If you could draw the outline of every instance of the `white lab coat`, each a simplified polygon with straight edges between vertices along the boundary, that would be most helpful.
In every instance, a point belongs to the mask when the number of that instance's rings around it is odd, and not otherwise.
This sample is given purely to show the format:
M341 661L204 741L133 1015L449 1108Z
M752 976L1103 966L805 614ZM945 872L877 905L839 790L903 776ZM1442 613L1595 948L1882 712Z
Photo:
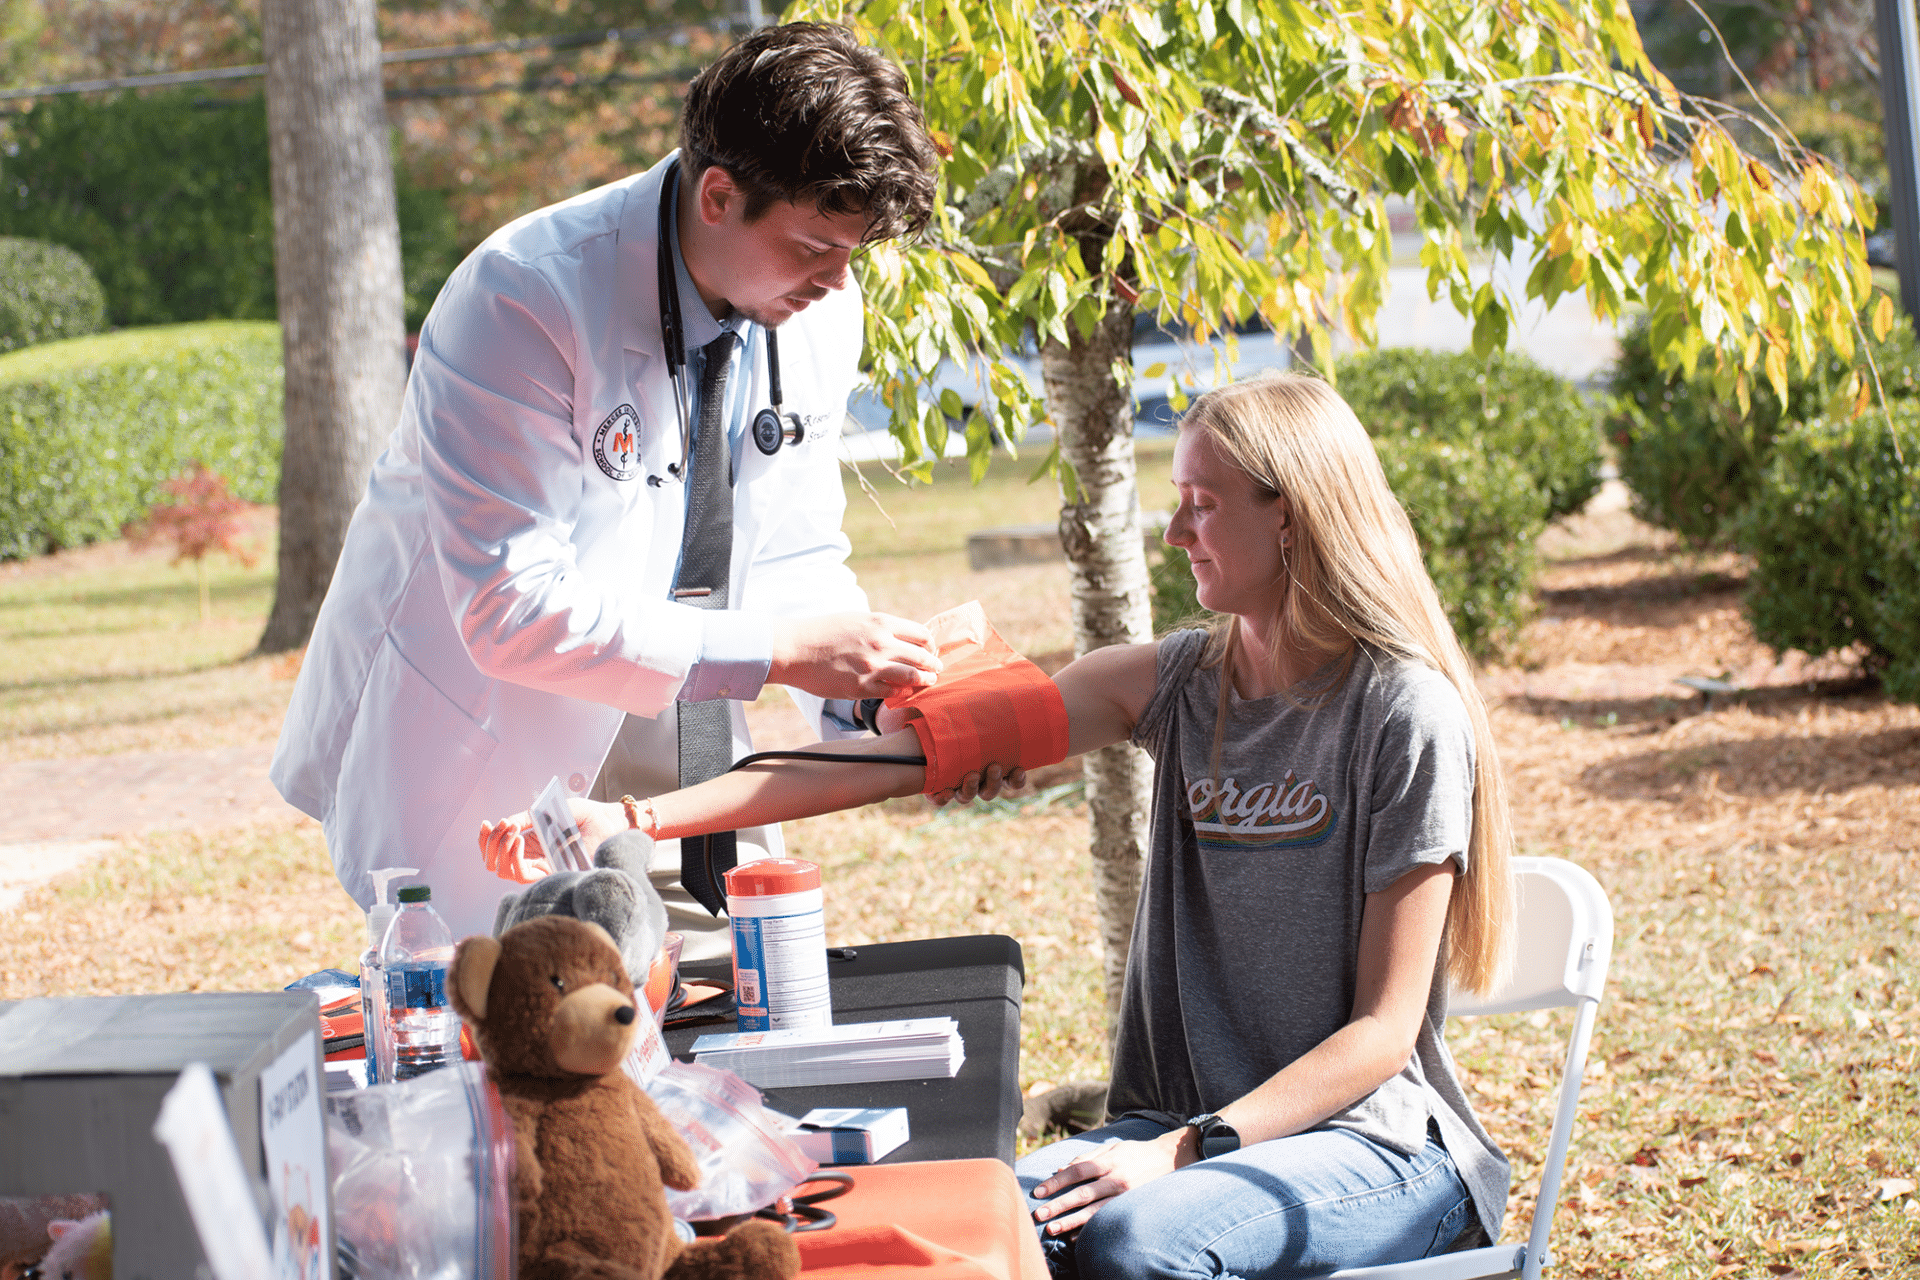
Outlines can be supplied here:
M685 522L685 485L647 483L680 459L680 438L660 332L656 255L661 165L522 218L497 231L452 274L424 326L400 421L370 477L304 659L270 774L287 801L321 821L340 882L363 907L372 901L372 868L416 866L457 937L490 930L504 883L483 870L476 847L479 823L523 810L554 775L578 796L589 788L626 713L658 718L660 762L672 775L675 696L700 652L703 611L669 600ZM863 338L861 301L852 287L815 303L780 328L784 406L801 414L806 439L766 457L741 432L736 442L731 607L767 615L798 616L867 608L846 562L837 444ZM764 359L738 363L752 379L752 404L769 403ZM633 430L638 465L622 467L616 448L622 427ZM733 715L736 756L751 749L739 702Z

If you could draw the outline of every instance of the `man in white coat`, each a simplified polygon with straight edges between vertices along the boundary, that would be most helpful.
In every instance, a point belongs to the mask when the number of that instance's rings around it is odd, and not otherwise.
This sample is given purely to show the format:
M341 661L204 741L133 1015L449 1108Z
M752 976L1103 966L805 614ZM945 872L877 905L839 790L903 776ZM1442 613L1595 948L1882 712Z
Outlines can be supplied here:
M921 624L871 612L846 563L837 442L861 347L864 320L848 257L859 245L917 230L931 213L935 155L899 69L837 27L798 24L762 29L731 49L690 88L679 151L651 170L525 216L496 232L452 274L423 327L399 425L373 470L307 651L273 764L272 779L289 802L321 820L340 881L364 908L380 867L417 867L456 936L490 931L504 884L483 869L475 838L482 821L523 810L553 777L574 797L648 796L688 781L689 741L706 731L708 755L728 762L751 749L741 708L769 681L788 686L829 737L872 727L872 701L903 685L932 683L940 665ZM679 842L661 842L649 871L692 958L726 952L710 861L681 888ZM740 861L781 852L777 827L738 832Z

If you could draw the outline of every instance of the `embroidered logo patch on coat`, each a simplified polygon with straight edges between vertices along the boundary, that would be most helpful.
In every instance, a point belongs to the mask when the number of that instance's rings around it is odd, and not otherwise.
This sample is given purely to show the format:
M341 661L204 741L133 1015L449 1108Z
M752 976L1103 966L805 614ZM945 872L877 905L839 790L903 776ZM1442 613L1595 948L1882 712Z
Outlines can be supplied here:
M617 481L632 480L639 472L639 455L637 445L638 419L632 404L622 404L600 425L595 434L592 447L594 459L604 474Z

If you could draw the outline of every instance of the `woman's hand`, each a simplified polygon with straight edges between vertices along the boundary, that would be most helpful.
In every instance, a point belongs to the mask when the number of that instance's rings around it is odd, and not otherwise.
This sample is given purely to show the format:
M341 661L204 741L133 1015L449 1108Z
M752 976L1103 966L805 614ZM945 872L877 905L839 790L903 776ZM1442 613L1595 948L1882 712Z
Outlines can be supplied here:
M486 869L503 879L526 885L551 873L554 868L534 829L530 813L522 812L497 822L483 822L479 834L479 846ZM628 828L624 807L616 802L605 803L575 798L569 800L572 816L581 833L582 843L590 858L604 840Z
M1034 1196L1050 1201L1033 1212L1035 1222L1045 1224L1047 1235L1063 1235L1082 1227L1106 1201L1193 1162L1197 1155L1190 1140L1191 1131L1184 1126L1147 1141L1113 1141L1072 1164L1065 1166L1034 1188Z

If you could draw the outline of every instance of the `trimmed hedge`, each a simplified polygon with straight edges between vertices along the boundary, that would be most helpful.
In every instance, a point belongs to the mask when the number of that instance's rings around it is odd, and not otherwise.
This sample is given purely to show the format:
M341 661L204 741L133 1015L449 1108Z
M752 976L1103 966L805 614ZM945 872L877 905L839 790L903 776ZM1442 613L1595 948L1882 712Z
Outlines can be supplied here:
M1624 337L1611 382L1615 402L1605 427L1615 447L1621 476L1632 491L1635 514L1698 545L1726 542L1766 470L1777 436L1794 422L1851 415L1851 401L1841 404L1852 370L1865 367L1860 357L1845 362L1829 349L1808 373L1792 362L1784 406L1764 377L1754 378L1749 413L1742 414L1735 396L1716 387L1711 370L1699 369L1691 378L1658 370L1651 352L1647 325L1643 317ZM1910 326L1900 322L1885 342L1869 342L1889 402L1920 397L1920 352Z
M1536 476L1510 453L1491 444L1435 442L1430 436L1394 436L1375 433L1375 443L1388 483L1410 517L1428 572L1463 648L1480 661L1500 654L1532 614L1537 542L1547 521Z
M24 238L0 237L0 353L57 339L80 337L99 332L105 325L105 302L102 288L84 259L64 246Z
M9 123L9 153L0 156L0 233L29 236L66 245L88 260L105 289L110 319L117 326L153 325L209 319L272 319L277 313L268 130L263 97L209 98L204 87L46 98ZM407 326L416 330L458 259L457 227L443 193L416 185L397 167L395 177Z
M1551 519L1579 512L1599 489L1603 458L1597 413L1572 383L1517 352L1496 352L1484 360L1469 353L1448 353L1409 348L1390 348L1353 356L1338 364L1338 389L1375 437L1425 439L1501 452L1519 464L1545 502L1544 518Z
M116 536L124 524L144 516L160 494L160 485L199 461L228 479L232 493L254 503L276 501L283 427L281 341L276 324L216 321L196 324L138 329L41 345L0 357L0 558L18 558Z
M1739 544L1756 558L1745 606L1757 637L1777 650L1794 648L1819 656L1858 643L1867 647L1869 667L1879 669L1890 697L1920 704L1920 403L1909 401L1895 405L1890 417L1874 411L1855 418L1822 418L1790 427L1774 441L1771 459L1734 527Z

